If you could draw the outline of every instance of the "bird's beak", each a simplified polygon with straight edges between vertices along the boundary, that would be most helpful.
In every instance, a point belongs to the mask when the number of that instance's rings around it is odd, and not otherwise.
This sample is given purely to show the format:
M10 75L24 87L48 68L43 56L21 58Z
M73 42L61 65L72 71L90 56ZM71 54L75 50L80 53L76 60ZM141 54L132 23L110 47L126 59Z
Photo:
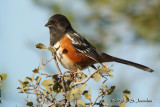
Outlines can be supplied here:
M45 24L46 27L51 27L53 26L49 23Z

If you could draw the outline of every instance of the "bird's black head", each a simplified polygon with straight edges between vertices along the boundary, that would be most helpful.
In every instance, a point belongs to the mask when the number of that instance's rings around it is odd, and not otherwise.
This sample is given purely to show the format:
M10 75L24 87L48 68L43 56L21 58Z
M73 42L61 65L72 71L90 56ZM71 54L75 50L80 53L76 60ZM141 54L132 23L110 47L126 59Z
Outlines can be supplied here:
M48 23L44 26L51 28L49 29L54 29L56 31L66 32L67 30L72 28L70 23L67 18L63 15L59 14L56 14L51 17L50 18L48 21Z

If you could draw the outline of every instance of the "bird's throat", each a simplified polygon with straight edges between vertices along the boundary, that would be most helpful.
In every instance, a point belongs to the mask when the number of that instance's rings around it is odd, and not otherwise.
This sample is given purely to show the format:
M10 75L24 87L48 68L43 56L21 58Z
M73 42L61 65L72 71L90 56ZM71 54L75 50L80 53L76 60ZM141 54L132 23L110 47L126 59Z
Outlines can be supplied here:
M50 28L50 46L54 46L55 42L56 44L58 40L59 41L63 36L64 38L65 33L59 32L60 31L52 28Z

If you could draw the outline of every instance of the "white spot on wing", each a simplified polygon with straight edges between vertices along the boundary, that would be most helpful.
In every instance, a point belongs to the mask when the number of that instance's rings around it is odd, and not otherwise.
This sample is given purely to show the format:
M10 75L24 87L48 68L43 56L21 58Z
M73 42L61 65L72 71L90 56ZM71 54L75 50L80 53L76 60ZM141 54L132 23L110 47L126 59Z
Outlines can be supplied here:
M71 37L71 36L67 34L67 37L71 40L73 44L80 44L78 42L74 40L75 39Z
M87 46L87 44L85 44L85 42L81 39L81 36L75 33L74 33L75 35L74 36L76 36L76 38L78 38L78 39L75 39L69 35L68 33L67 36L72 41L72 44L75 44L75 45L80 45L80 44L84 46ZM78 40L79 39L79 40Z

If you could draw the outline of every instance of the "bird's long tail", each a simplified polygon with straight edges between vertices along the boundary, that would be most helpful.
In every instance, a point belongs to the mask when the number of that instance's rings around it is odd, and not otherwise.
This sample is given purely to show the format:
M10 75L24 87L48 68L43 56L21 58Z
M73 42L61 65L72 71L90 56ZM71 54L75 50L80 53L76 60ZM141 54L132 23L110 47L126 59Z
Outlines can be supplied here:
M146 66L133 62L122 59L108 55L108 54L103 53L102 55L103 57L102 58L102 62L116 62L128 65L141 69L145 71L151 72L155 71L150 68Z

